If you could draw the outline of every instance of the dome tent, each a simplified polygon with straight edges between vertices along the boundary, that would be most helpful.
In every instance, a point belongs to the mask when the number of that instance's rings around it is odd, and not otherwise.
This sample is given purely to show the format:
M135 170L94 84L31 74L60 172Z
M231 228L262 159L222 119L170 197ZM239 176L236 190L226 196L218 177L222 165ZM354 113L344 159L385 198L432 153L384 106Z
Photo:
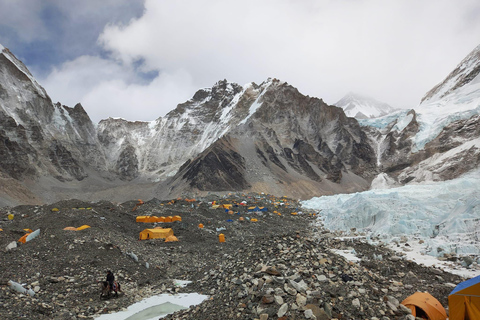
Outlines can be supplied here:
M448 296L449 306L450 320L479 319L480 319L480 276L478 276L460 283L454 289Z
M412 315L416 317L423 318L429 320L446 320L447 316L446 312L444 308L439 301L427 292L416 292L401 302L401 304L412 310Z

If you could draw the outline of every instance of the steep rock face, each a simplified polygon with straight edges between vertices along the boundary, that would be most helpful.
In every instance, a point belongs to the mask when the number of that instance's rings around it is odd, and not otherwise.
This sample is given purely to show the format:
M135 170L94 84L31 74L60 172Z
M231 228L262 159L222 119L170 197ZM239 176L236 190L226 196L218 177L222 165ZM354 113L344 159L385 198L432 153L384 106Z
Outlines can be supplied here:
M228 138L221 138L198 157L191 162L187 162L186 166L180 170L180 175L189 182L190 187L194 188L201 191L208 191L212 190L221 191L226 191L233 190L238 191L247 189L251 186L245 179L244 175L245 169L245 159L238 153L235 150Z
M226 187L241 191L248 185L260 185L267 192L277 189L288 194L292 184L302 180L312 186L322 187L343 184L342 188L359 191L361 183L350 183L351 176L355 176L366 183L375 175L376 169L375 154L368 142L367 136L362 131L356 120L346 117L340 108L326 105L322 100L305 96L286 83L273 79L259 86L265 88L250 106L248 115L222 139L213 143L212 147L207 149L191 162L186 164L174 178L171 185L175 187L181 185L178 180L185 179L189 186L199 189L195 179L197 174L202 174L202 184L208 184L211 191L224 191ZM350 179L343 179L346 173Z
M427 180L434 181L441 181L453 179L463 174L480 166L480 115L476 115L466 120L459 120L452 123L445 127L439 135L425 146L425 150L421 153L425 156L420 158L411 166L407 168L400 173L399 180L404 183L412 181L419 182Z
M95 129L83 107L79 104L72 109L58 104L53 104L46 92L37 82L23 64L5 47L0 53L0 133L4 142L0 147L0 152L3 156L0 160L2 171L14 178L20 180L42 176L52 176L57 178L61 181L70 180L80 180L86 177L85 167L90 167L96 170L104 170L105 160L96 137Z

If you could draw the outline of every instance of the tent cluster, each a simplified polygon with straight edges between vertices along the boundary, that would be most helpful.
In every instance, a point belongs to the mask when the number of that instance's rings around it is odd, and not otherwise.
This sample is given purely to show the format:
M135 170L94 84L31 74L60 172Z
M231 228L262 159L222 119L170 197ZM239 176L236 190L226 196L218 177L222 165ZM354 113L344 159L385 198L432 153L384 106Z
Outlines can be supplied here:
M182 220L181 216L176 215L176 216L159 217L155 216L137 216L136 218L136 222L151 223L167 223L179 221L183 221Z
M424 292L417 292L403 300L401 303L412 311L412 315L418 318L430 320L446 320L447 318L451 320L467 320L480 319L480 275L471 279L465 281L457 285L451 292L448 297L449 311L449 317L447 317L446 311L439 301L428 293Z

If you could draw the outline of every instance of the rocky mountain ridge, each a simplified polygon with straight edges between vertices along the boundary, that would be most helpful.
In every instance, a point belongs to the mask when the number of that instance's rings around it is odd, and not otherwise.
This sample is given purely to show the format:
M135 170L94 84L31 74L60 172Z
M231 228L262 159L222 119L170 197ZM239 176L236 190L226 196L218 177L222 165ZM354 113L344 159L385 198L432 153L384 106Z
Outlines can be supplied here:
M415 109L398 111L376 119L355 119L347 116L341 108L325 104L321 99L306 96L287 83L273 78L258 85L253 83L242 86L222 80L212 87L198 90L191 99L179 105L165 116L151 122L131 121L109 118L95 126L79 103L73 108L54 103L25 67L8 49L4 48L0 55L0 135L5 143L0 146L1 164L0 188L7 190L13 178L17 183L16 192L3 192L1 205L22 204L20 199L31 198L33 203L50 202L73 197L94 200L108 199L114 201L135 197L150 198L167 198L187 194L205 194L209 192L249 191L281 194L303 199L315 196L367 190L379 173L400 185L415 181L451 179L478 166L478 115L480 95L476 96L477 81L472 73L445 98L434 103L443 105L442 110L449 110L452 97L457 97L455 104L463 106L458 113L446 113L435 135L424 138L430 113L425 111L431 102L425 102ZM462 160L468 158L470 166L461 167ZM475 54L471 55L468 66L474 66ZM468 101L463 94L468 89Z

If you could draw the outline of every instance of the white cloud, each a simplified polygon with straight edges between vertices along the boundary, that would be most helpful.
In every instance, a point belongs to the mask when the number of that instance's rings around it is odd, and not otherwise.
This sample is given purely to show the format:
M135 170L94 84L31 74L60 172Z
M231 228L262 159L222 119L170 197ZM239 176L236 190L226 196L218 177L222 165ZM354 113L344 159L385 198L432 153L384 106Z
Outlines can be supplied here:
M413 107L417 105L424 93L440 81L477 45L480 38L480 5L474 0L465 0L460 3L446 0L394 0L390 1L372 0L301 1L283 0L246 1L205 0L165 1L146 0L144 15L125 24L108 24L97 42L111 55L107 58L83 56L65 64L52 72L44 82L49 94L63 103L72 104L80 101L95 120L111 116L118 116L133 120L153 120L193 95L196 89L213 85L216 81L223 79L244 84L252 81L261 82L270 77L277 77L294 85L303 93L322 98L328 103L335 103L348 91L355 91L398 106ZM159 71L159 76L149 83L144 83L133 66L142 60L141 71Z
M171 73L164 72L147 84L137 74L131 66L118 63L114 61L91 56L82 56L74 60L64 63L61 68L53 70L48 77L41 81L53 101L59 101L63 104L73 106L80 101L94 122L109 117L120 117L130 120L152 120L164 115L169 111L175 108L177 104L191 98L194 88L191 84L191 76L181 69Z
M475 1L454 2L448 1L384 1L376 0L354 1L237 1L203 0L173 2L146 0L144 16L125 25L109 25L99 39L105 48L112 51L115 57L127 63L139 58L145 59L145 67L156 70L173 70L184 67L192 76L194 83L205 87L223 78L242 83L263 80L270 76L276 76L297 86L306 93L326 98L328 102L333 103L348 91L355 90L394 103L413 106L418 102L423 94L446 76L465 55L476 46L480 35L480 18L474 24L471 19L466 33L464 17L480 5Z

